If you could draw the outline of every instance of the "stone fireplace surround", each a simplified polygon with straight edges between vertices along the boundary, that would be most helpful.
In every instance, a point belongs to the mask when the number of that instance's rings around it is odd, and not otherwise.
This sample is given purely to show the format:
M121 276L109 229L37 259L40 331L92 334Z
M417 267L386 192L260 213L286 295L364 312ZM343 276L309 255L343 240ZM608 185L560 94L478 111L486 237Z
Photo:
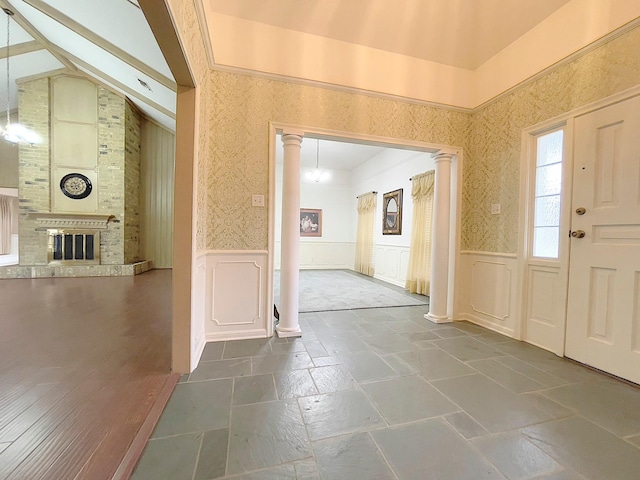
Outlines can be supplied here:
M67 262L51 260L47 265L34 265L30 266L20 265L0 267L0 278L31 278L64 277L120 276L131 276L146 272L152 268L151 261L143 261L122 265L102 265L98 263L80 262L73 260ZM98 233L108 229L111 222L120 223L114 215L107 215L84 213L71 214L53 213L33 213L28 216L34 221L39 231L55 232L59 231L70 232L94 232ZM43 248L50 248L50 243L48 242ZM98 251L103 247L96 245ZM99 261L100 252L96 257Z

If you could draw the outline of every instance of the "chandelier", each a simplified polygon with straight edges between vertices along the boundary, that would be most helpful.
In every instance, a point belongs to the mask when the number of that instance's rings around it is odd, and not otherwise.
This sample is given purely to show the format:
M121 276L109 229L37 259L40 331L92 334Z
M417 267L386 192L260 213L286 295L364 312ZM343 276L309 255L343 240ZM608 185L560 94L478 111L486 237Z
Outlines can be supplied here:
M316 167L313 171L308 171L305 175L306 178L317 183L328 179L330 174L326 171L321 170L319 167L319 139L317 139L316 152Z
M10 47L10 18L14 15L13 11L7 8L1 9L6 13L7 19L6 66L6 125L0 127L0 135L5 141L16 144L21 143L32 145L41 142L41 138L37 133L18 123L11 123L10 112L10 55L9 51Z

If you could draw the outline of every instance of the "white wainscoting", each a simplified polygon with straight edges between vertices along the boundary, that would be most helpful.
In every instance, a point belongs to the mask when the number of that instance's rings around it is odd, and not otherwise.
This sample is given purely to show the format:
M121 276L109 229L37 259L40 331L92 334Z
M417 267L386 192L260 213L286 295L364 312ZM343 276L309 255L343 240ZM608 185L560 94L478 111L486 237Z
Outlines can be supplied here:
M266 338L268 330L267 322L272 320L272 311L267 298L267 251L235 251L218 250L206 252L206 288L205 323L206 341L215 341L252 338Z
M355 242L329 242L305 241L303 238L300 243L300 269L354 269L355 249ZM280 269L281 255L281 242L277 241L274 255L274 265L276 270Z
M460 270L458 277L460 280L458 292L458 317L482 326L518 339L520 332L520 323L516 313L518 309L517 296L517 256L513 254L469 251L463 251L461 255Z
M409 258L410 248L405 246L384 245L378 244L374 246L374 278L402 287L405 287Z
M192 343L191 350L191 360L190 364L192 372L196 368L198 364L206 343L205 318L206 313L207 295L206 281L207 277L206 261L207 259L206 254L197 254L195 260L192 284L192 300L191 304L192 311L191 334Z

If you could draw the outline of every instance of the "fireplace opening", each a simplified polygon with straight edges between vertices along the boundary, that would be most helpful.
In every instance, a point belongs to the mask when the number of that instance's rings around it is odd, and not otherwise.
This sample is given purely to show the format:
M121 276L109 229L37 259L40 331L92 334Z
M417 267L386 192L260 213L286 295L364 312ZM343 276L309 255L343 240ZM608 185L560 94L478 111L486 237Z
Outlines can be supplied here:
M49 238L48 253L49 263L80 264L99 264L99 247L100 243L98 231L62 229L48 229Z

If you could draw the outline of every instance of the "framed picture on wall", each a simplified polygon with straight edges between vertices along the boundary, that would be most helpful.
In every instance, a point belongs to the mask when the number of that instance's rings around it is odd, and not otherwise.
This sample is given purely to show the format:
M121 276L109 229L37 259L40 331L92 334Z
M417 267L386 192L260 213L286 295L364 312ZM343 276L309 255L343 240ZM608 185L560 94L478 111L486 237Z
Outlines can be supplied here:
M322 209L310 209L300 208L300 237L322 237Z
M402 199L403 189L399 189L394 191L383 194L383 235L401 235L402 231Z

